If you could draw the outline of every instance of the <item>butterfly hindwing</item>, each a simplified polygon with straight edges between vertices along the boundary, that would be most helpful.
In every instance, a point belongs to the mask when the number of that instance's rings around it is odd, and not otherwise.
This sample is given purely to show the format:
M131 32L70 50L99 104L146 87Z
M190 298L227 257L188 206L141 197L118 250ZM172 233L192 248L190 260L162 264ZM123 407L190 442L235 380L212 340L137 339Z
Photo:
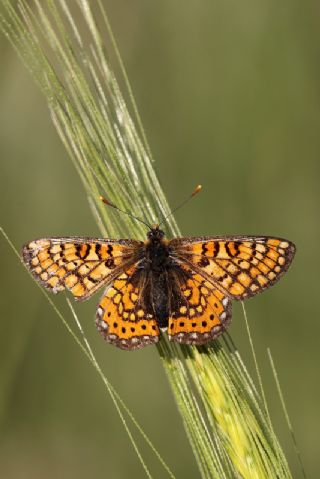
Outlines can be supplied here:
M144 293L144 287L146 279L144 272L138 270L136 265L132 265L113 281L112 285L105 292L100 301L97 311L97 317L96 322L98 329L107 341L123 349L130 350L139 349L149 344L158 342L160 331L154 313L146 303Z
M218 237L180 238L171 241L174 257L178 258L180 262L184 262L190 266L196 271L204 275L206 279L231 298L240 300L253 296L275 283L290 265L295 253L295 248L294 244L284 239L268 237L240 236L233 237Z
M55 293L62 291L66 289L70 290L77 300L86 300L103 285L117 276L126 265L135 261L135 252L141 243L133 240L123 240L113 241L107 239L72 237L70 238L47 238L35 240L25 245L22 251L24 262L38 281L48 289Z
M179 306L169 313L168 331L169 339L175 341L188 344L204 344L214 339L224 332L231 319L231 301L225 294L215 287L201 275L193 271L187 265L180 266L186 273L189 278L180 284L180 293Z

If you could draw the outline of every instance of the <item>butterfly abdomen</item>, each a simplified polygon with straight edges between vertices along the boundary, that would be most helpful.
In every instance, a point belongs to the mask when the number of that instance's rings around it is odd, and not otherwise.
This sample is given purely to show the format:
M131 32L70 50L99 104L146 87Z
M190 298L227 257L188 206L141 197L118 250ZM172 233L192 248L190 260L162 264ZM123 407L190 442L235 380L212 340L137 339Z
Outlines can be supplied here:
M142 294L143 294L146 310L153 314L160 328L167 327L169 314L168 307L168 271L171 261L169 248L167 242L163 240L161 235L155 235L150 237L145 244L144 257L140 266L143 271L147 279L147 283Z

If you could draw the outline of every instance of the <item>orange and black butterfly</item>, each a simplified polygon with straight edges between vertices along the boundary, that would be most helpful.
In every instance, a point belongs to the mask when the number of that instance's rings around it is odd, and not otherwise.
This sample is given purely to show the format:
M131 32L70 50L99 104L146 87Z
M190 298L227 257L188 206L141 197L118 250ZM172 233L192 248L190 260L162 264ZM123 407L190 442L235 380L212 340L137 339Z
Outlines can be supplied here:
M188 344L199 345L209 342L218 337L225 330L231 319L231 303L233 299L242 300L257 294L275 283L290 265L295 253L295 245L291 242L281 238L258 236L194 237L167 239L159 226L155 225L149 228L146 241L75 237L37 239L23 246L23 260L38 281L55 294L68 288L78 301L89 299L98 289L104 286L105 290L97 308L96 321L98 329L107 341L122 349L129 350L137 349L159 341L161 331L167 330L170 340ZM116 207L105 200L111 206Z

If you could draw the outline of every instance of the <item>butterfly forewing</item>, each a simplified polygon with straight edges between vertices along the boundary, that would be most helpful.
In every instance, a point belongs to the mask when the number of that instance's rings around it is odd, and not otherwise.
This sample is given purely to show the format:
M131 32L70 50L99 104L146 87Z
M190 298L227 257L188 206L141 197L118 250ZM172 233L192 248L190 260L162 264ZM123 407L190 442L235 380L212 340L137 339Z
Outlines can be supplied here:
M135 262L139 249L144 243L132 240L121 240L115 241L106 239L73 237L71 238L47 238L35 240L25 245L22 252L24 261L34 276L41 284L55 293L66 289L70 290L77 300L86 300L103 285L109 283L122 272L125 267Z
M180 262L188 264L194 271L202 274L212 284L231 298L236 299L244 299L254 295L275 283L290 265L295 253L295 247L293 243L283 239L270 237L240 236L232 237L215 237L181 238L174 239L170 243L173 251L172 255L177 258Z

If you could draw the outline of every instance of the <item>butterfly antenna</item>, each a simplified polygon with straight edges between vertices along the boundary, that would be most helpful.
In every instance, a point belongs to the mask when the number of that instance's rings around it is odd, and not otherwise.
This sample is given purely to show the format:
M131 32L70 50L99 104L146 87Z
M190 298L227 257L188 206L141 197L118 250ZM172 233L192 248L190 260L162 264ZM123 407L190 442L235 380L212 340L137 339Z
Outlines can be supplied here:
M112 203L103 196L99 195L101 196L99 197L102 202L108 206L109 206L117 210L142 223L150 229L150 225L145 221L129 212L121 209L119 207Z
M197 185L190 196L186 198L183 202L173 209L167 216L163 218L159 225L159 226L163 223L178 210L182 207L191 199L197 194L201 191L202 187L201 185Z

